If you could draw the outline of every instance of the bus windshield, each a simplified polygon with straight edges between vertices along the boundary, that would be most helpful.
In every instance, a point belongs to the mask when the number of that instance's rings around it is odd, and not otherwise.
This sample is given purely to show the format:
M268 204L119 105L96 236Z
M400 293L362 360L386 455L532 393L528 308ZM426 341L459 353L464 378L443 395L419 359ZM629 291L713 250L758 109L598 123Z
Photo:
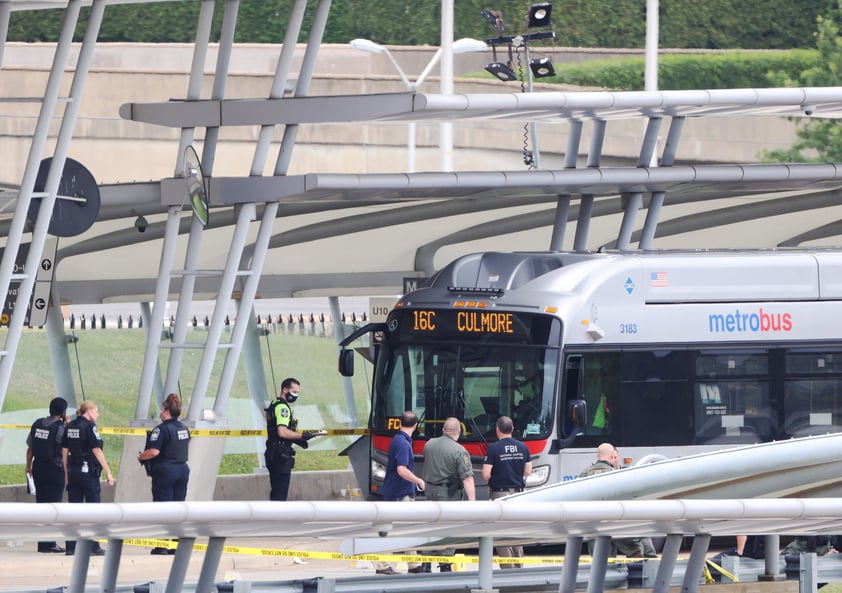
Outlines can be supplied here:
M551 326L560 326L558 320L547 317L538 322L530 320L526 329L521 325L520 339L510 341L492 335L475 333L467 336L450 335L442 340L414 340L422 337L409 332L397 331L387 335L380 347L376 377L372 427L375 433L392 433L395 428L394 420L406 410L413 410L421 420L414 437L424 439L439 436L445 419L454 416L462 422L462 442L482 442L496 439L495 422L500 415L510 416L514 423L516 437L525 440L546 438L552 429L553 407L560 350L557 344L550 346L550 336L557 337L559 333L550 330ZM445 320L441 314L436 320L444 330ZM540 338L541 344L530 343Z

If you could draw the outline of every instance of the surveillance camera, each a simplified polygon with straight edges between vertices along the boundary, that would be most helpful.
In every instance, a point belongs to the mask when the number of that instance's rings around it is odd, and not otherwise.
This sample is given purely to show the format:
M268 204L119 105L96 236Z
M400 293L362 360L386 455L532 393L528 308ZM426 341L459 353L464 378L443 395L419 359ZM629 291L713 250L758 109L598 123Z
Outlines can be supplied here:
M148 226L148 221L142 216L138 216L134 224L135 227L139 233L144 233Z
M802 107L803 111L806 116L812 116L817 106L813 105L805 105Z
M387 537L390 531L392 530L393 526L391 523L382 523L373 525L374 529L378 534L379 537Z

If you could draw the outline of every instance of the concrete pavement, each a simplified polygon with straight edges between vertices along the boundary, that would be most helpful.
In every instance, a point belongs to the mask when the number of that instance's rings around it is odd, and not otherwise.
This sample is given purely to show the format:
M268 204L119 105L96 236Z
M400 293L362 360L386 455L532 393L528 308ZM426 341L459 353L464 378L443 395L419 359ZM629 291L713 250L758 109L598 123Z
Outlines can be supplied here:
M225 552L220 561L215 582L232 581L277 581L323 577L365 576L374 574L373 566L366 562L312 558L297 561L291 557ZM60 554L45 554L36 552L36 542L1 542L0 550L0 592L44 591L69 584L74 558ZM124 544L118 575L118 586L130 586L151 582L164 582L169 574L173 556L150 555L150 547ZM238 538L227 540L225 545L249 549L286 550L301 550L317 552L336 552L340 542L307 538L296 540ZM97 587L101 581L104 557L91 557L86 587ZM193 551L185 582L195 583L198 579L205 553L201 551ZM207 540L197 540L197 544L206 544Z

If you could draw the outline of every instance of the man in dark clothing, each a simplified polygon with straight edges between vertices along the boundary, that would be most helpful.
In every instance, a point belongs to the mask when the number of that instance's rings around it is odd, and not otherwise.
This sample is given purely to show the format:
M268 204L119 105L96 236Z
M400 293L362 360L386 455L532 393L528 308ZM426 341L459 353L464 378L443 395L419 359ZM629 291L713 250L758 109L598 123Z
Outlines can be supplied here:
M265 463L270 476L270 500L281 501L287 501L291 475L295 463L293 443L304 449L308 448L308 441L315 436L315 433L297 431L297 421L293 416L291 404L297 400L300 392L300 382L293 378L287 378L282 383L281 391L275 401L266 409L267 427L267 438L265 456Z
M415 501L416 488L422 491L427 487L423 479L414 474L414 455L412 443L412 436L418 425L418 418L412 410L403 412L400 418L400 430L393 436L389 446L386 471L384 482L381 492L384 501ZM377 574L393 575L398 574L389 562L377 562L375 566ZM417 573L423 570L421 564L416 562L408 562L408 568L409 572Z
M61 445L67 420L66 415L67 401L60 397L51 399L49 407L49 416L35 420L27 437L26 466L26 473L32 476L35 487L36 503L53 503L62 502L65 486L65 477ZM57 545L56 541L39 541L37 551L43 553L64 553L65 549Z
M153 501L185 501L190 470L187 463L190 437L189 429L178 420L182 410L181 400L176 393L170 393L163 402L160 415L162 422L151 431L147 439L146 449L138 455L138 461L143 464L148 464L150 475L152 479L152 493ZM175 550L162 547L152 548L151 554L174 554Z
M525 478L532 473L532 464L529 449L525 444L513 438L513 420L506 416L501 416L496 422L497 441L489 445L483 462L482 475L489 485L489 499L497 499L523 490ZM497 548L497 555L505 557L523 557L523 547L502 546ZM522 563L500 564L500 568L520 568Z

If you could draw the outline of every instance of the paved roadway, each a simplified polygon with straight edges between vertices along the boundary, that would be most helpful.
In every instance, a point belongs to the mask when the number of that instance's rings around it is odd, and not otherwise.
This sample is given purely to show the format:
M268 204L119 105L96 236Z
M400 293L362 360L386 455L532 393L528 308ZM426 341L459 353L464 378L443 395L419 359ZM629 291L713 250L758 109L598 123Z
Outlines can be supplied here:
M234 580L253 581L274 581L320 577L374 576L374 568L370 563L345 560L307 559L299 563L288 557L251 555L223 552L215 582ZM0 542L0 592L43 591L69 584L73 563L73 557L57 554L36 553L36 543ZM168 576L173 556L150 555L150 548L125 544L123 550L118 577L118 586L131 586L152 581L164 582ZM262 539L228 539L226 545L254 548L304 550L326 552L338 551L338 541L306 538L298 540ZM92 557L86 585L88 589L98 587L101 579L104 557ZM195 584L198 579L205 552L194 551L190 562L186 582ZM196 543L207 543L201 539Z

